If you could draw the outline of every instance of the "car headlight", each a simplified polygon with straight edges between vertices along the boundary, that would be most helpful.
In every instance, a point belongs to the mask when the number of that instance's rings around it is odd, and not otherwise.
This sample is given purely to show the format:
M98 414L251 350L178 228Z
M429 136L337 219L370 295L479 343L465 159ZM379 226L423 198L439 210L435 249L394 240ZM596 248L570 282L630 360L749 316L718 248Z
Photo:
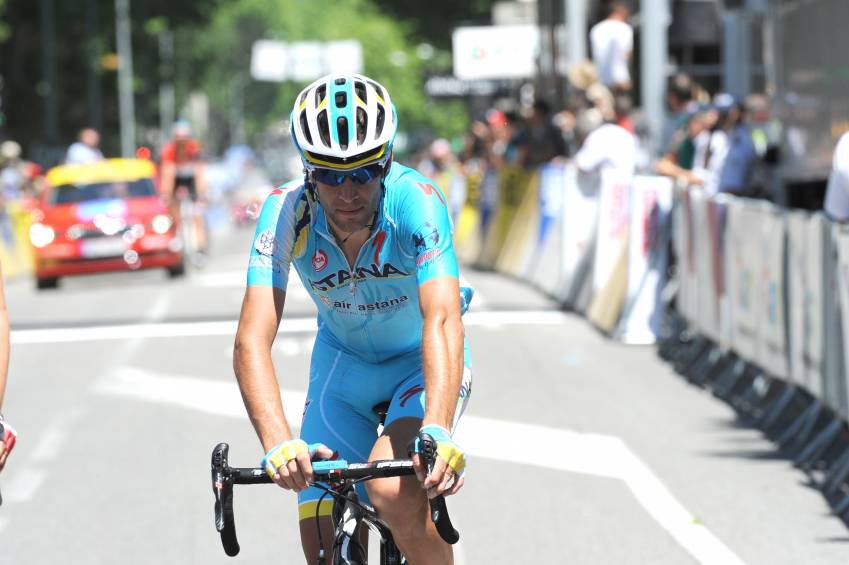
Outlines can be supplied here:
M173 220L169 216L165 215L156 215L152 221L151 226L155 233L160 234L164 234L170 229L173 224Z
M40 248L44 247L54 241L55 237L55 232L51 227L40 223L35 223L30 226L29 234L31 242L35 247Z

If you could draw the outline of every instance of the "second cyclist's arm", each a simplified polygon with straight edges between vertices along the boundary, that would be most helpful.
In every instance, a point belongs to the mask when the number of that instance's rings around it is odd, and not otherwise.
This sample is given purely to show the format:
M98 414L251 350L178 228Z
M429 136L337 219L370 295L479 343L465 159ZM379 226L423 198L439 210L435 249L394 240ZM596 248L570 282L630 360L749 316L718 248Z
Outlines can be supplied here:
M463 375L464 331L461 315L459 283L456 277L442 276L425 281L419 288L419 296L423 319L422 352L427 403L422 425L436 425L451 430Z
M245 294L234 346L233 366L247 412L265 451L293 437L284 413L279 388L272 361L271 349L279 324L285 300L285 291L267 286L249 286Z

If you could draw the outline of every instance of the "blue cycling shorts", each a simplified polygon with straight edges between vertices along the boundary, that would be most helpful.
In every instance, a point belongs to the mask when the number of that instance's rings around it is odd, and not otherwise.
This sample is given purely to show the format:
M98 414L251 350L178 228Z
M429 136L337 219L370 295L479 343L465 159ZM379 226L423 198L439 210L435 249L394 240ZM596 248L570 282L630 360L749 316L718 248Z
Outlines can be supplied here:
M425 397L421 351L417 350L374 364L352 356L328 343L319 336L316 340L312 354L309 385L305 404L300 436L307 444L322 443L338 453L340 457L350 462L366 462L377 439L378 417L373 411L373 407L382 402L391 401L385 420L386 426L399 419L408 417L422 419L424 415ZM471 370L468 345L464 341L464 373L452 430L456 425L469 399L471 391ZM324 491L314 486L298 494L300 520L314 518L319 501ZM331 515L332 497L328 494L321 502L319 516ZM362 483L356 487L361 500L368 502L368 497Z

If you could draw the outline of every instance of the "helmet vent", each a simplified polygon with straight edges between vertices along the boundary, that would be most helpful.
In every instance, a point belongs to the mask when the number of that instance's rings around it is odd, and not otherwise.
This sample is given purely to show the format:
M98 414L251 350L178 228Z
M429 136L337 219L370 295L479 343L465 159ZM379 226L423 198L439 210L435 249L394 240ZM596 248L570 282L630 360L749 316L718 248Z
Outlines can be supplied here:
M337 108L344 108L347 104L347 94L344 92L337 92L335 95L335 104Z
M304 102L307 96L308 92L308 91L305 90L300 97L298 101L298 106L301 106Z
M386 98L385 94L382 88L377 83L370 81L369 82L369 83L377 92L380 97L381 98L385 100Z
M326 85L323 84L316 88L315 94L316 92L315 105L319 106L324 99L326 95Z
M305 111L300 113L300 117L299 118L301 129L303 132L308 143L313 144L312 136L310 130L308 126L306 113Z
M367 96L367 91L366 87L364 83L360 81L356 81L354 84L354 90L357 96L361 99L363 103L368 103Z
M366 112L363 108L357 108L356 113L356 129L357 135L356 135L358 144L362 144L365 139L368 127L368 120Z
M344 78L338 78L334 80L335 84L340 86L345 84L346 83L346 79Z
M330 135L330 128L329 123L328 114L327 110L323 110L317 115L317 120L319 128L319 134L323 143L327 146L331 146Z
M375 134L378 138L382 133L383 129L385 120L385 111L383 107L379 106L377 111L376 124L376 129Z
M338 137L340 146L343 150L347 149L348 145L349 135L349 127L348 120L344 117L339 117L336 122L337 128Z

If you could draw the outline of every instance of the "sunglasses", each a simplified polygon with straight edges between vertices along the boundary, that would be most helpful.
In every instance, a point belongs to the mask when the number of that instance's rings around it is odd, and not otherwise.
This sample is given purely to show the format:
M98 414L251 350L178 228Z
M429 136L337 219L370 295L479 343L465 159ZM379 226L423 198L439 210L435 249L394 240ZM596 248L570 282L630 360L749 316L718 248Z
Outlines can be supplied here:
M335 187L339 186L345 182L346 178L350 177L356 182L360 184L365 184L377 178L381 177L384 171L383 165L377 164L372 164L367 166L362 167L348 171L341 171L318 168L313 170L313 179L320 183Z

